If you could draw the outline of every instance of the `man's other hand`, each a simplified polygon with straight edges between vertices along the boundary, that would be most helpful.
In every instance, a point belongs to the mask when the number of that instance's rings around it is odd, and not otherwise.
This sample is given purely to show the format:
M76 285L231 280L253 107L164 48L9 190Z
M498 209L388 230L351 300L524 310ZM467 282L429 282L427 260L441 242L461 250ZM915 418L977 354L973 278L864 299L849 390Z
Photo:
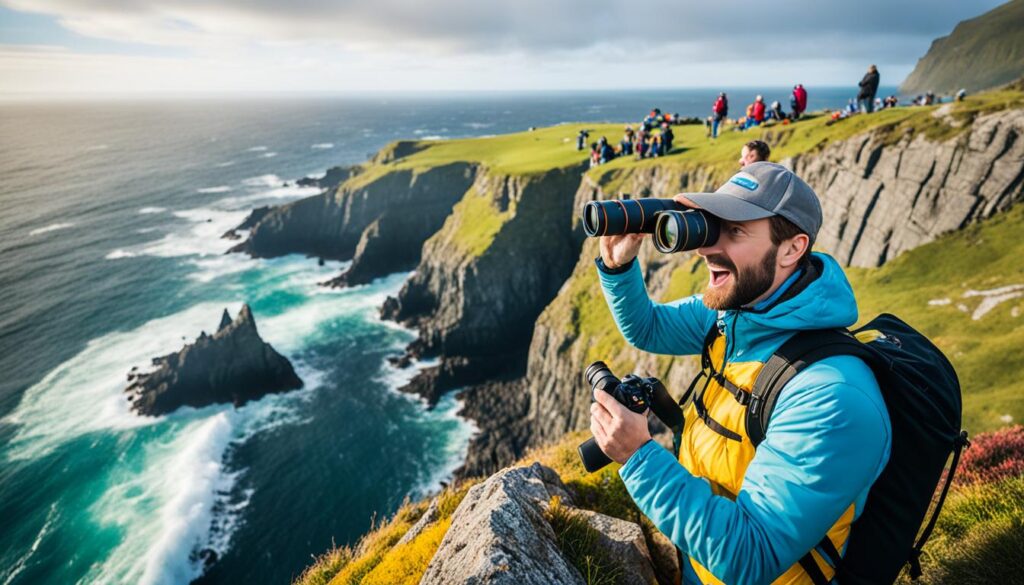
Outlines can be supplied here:
M624 464L632 454L650 439L646 414L639 414L631 411L617 401L612 395L600 390L594 390L596 401L591 404L591 430L597 444L606 455L620 464Z
M637 256L639 249L644 237L648 234L624 234L615 236L604 236L600 238L600 249L602 260L605 266L611 269L616 269L627 263Z

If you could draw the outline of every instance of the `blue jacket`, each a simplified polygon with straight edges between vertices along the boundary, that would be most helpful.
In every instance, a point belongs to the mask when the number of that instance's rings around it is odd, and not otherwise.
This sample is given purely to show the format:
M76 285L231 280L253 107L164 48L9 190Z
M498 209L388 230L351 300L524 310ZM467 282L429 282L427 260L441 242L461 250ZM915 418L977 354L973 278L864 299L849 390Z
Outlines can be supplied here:
M649 440L618 471L626 487L642 512L683 551L724 582L732 584L769 583L811 550L848 507L855 502L855 518L862 511L869 489L889 460L891 428L887 411L871 369L862 361L851 356L835 356L815 363L792 379L782 391L764 438L743 476L742 489L734 501L714 494L706 480L691 474L666 450ZM850 285L839 265L830 256L814 253L824 266L821 275L796 296L778 303L781 294L797 279L795 274L771 297L750 310L716 312L704 306L699 294L666 304L653 303L647 294L638 261L621 273L611 274L598 263L601 285L618 327L628 342L643 351L674 355L700 354L705 336L712 326L724 327L729 341L726 351L727 361L764 361L797 330L849 327L857 320L856 302ZM689 563L684 563L684 583L699 582Z

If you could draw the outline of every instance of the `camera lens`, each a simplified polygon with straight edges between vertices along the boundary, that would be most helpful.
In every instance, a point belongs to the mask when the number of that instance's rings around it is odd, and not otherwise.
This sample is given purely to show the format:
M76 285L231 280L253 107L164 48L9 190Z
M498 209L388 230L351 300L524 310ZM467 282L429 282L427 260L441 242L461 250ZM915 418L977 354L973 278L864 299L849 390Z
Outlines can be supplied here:
M585 378L588 385L594 389L598 389L609 392L619 384L619 379L615 377L605 363L600 360L591 364L585 371Z
M664 211L657 214L656 224L654 232L654 245L659 252L670 253L692 250L713 245L717 241L720 231L720 224L717 218L702 210L689 209L685 211Z

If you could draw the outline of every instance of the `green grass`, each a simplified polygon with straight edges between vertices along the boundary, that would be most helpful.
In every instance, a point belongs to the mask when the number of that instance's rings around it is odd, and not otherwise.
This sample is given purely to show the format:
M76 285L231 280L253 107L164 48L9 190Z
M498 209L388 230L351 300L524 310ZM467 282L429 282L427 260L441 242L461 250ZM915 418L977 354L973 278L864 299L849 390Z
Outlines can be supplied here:
M353 546L334 547L319 557L294 581L295 585L339 585L414 584L420 580L451 522L451 517L468 490L480 480L467 480L444 490L438 496L437 518L410 542L400 545L396 544L422 516L429 506L430 500L404 504L388 521L374 527Z
M431 239L436 238L446 240L466 256L477 257L483 254L490 246L504 225L514 215L514 207L510 206L506 211L500 211L495 207L489 194L479 192L472 187L453 208L444 225Z
M910 251L877 269L846 268L857 297L862 322L883 311L896 314L928 336L947 354L959 375L964 397L964 426L973 432L992 430L1005 424L1001 417L1009 415L1016 421L1024 420L1024 351L1024 298L1019 297L1002 303L976 321L971 316L983 297L963 297L968 290L989 290L1007 285L1024 284L1024 239L1020 235L1024 229L1024 205L1017 205L1009 211ZM930 306L928 300L950 299L949 305Z
M554 496L545 512L545 517L554 531L559 548L565 557L579 572L587 585L616 585L624 575L622 566L600 546L601 533L590 525L586 517L577 511L562 505L559 498Z

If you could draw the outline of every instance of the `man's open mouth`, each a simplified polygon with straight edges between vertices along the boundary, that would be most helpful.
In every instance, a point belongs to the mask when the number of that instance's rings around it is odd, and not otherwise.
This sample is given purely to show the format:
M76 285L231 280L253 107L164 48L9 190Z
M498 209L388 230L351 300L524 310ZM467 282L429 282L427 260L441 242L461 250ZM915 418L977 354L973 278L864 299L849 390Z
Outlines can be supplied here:
M717 287L725 284L731 275L729 270L709 268L710 276L710 286Z

